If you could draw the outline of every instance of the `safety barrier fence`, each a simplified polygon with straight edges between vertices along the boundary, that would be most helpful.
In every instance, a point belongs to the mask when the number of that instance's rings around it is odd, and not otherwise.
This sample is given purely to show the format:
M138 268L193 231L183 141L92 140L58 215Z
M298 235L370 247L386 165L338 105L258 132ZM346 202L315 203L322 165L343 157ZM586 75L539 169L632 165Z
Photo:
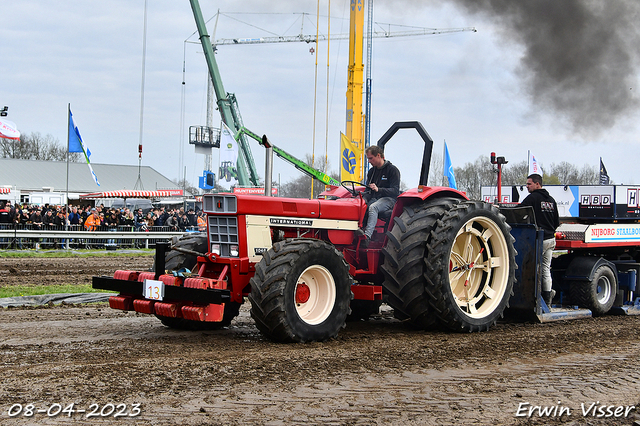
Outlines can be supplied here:
M153 248L157 241L170 241L174 236L179 237L186 232L198 232L197 226L178 230L163 226L154 226L142 231L133 226L122 226L112 227L102 226L94 231L87 231L80 225L59 226L51 225L44 225L40 226L32 224L21 225L5 224L0 224L0 249L39 249L70 248L75 249L130 248Z

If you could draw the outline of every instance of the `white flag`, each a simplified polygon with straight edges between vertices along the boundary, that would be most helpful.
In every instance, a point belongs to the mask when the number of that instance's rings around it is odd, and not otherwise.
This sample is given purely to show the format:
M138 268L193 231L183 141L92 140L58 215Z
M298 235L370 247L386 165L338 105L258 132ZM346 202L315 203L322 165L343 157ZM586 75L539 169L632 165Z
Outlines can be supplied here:
M535 174L539 174L537 175L543 176L543 171L541 167L539 165L534 155L529 152L529 171L528 175Z

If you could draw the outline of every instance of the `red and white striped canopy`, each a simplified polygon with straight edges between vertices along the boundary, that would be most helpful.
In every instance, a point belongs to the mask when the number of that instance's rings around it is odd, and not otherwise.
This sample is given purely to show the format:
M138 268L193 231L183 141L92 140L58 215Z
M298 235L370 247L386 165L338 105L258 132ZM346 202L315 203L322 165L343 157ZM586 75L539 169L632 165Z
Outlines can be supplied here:
M183 190L177 189L172 189L170 190L158 190L154 191L132 190L110 191L86 194L80 195L80 198L86 199L103 198L157 198L164 197L183 196Z
M4 187L0 187L0 194L7 194L11 192L11 188Z

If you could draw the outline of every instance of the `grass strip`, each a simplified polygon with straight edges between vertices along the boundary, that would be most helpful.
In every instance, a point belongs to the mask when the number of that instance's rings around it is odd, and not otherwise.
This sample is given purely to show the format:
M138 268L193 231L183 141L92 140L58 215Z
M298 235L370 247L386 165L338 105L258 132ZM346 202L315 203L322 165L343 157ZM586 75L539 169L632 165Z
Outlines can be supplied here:
M79 285L59 285L37 286L25 286L21 285L15 286L0 287L0 298L23 296L27 296L62 293L98 293L102 292L107 293L114 293L112 291L93 289L90 284L83 284Z
M155 250L151 249L136 249L134 250L106 251L106 250L99 251L95 250L11 250L0 250L0 258L63 258L76 257L80 258L85 257L137 257L152 256L155 254Z

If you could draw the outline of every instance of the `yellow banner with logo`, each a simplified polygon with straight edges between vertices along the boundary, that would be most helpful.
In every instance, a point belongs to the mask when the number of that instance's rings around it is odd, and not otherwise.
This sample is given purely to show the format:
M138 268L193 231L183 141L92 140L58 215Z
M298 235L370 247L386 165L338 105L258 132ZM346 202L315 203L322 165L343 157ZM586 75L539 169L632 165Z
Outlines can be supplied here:
M341 181L348 180L362 182L363 178L362 174L363 158L363 150L355 145L341 132L341 158L340 162L341 166L341 172L340 177Z

